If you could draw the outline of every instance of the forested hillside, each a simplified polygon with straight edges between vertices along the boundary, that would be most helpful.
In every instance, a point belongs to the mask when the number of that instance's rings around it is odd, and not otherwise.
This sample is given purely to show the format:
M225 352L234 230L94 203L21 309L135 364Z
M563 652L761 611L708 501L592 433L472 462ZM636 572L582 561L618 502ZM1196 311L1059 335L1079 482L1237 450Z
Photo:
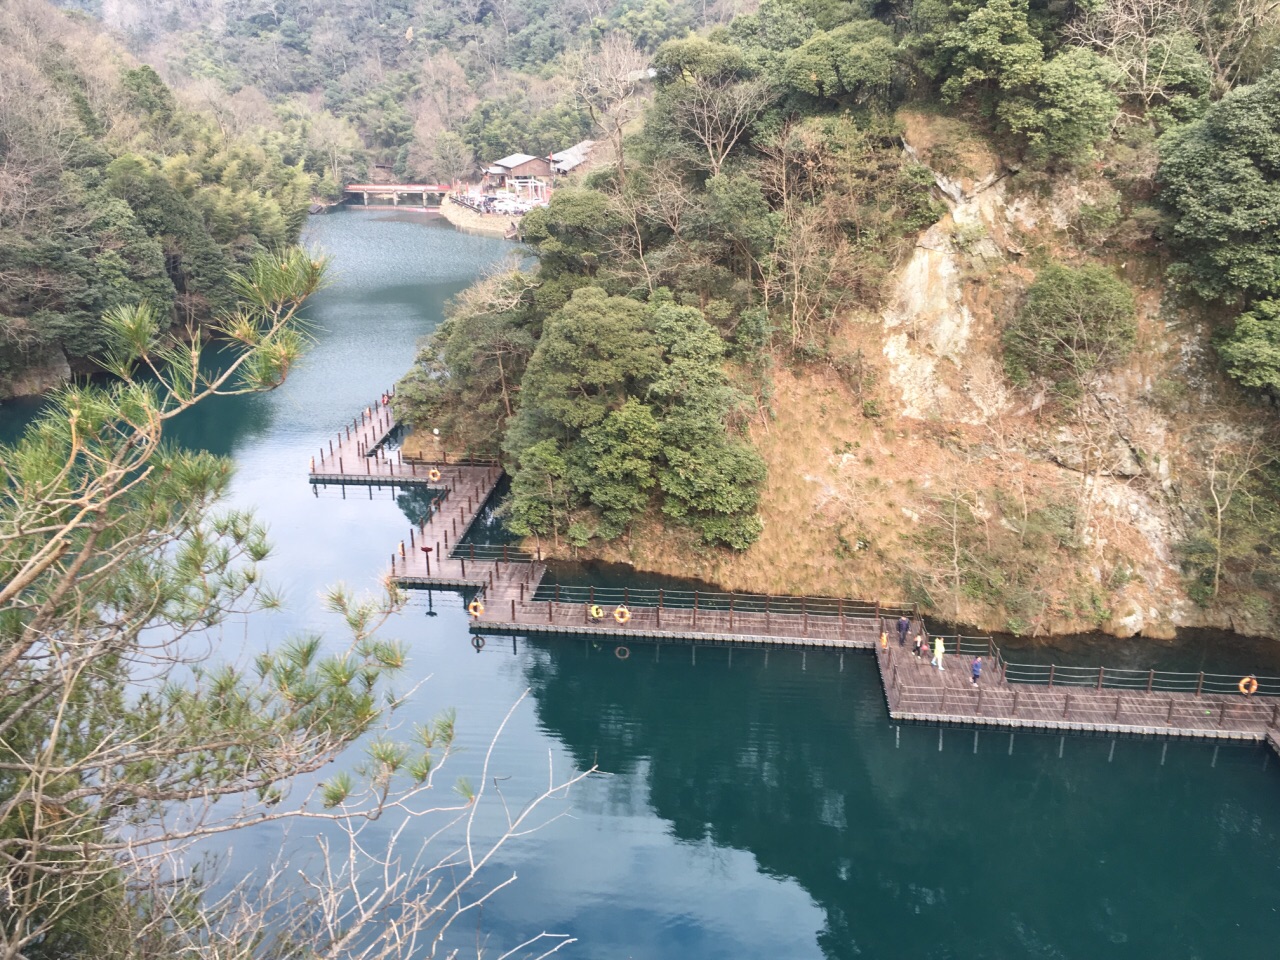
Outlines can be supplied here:
M1268 4L1110 3L1087 9L1017 1L869 6L832 0L764 0L751 14L657 47L648 107L627 130L624 153L526 218L524 234L540 259L536 273L495 278L464 296L400 390L400 410L458 443L502 453L515 477L511 524L555 549L701 576L737 589L833 593L918 601L940 616L1024 633L1101 628L1160 635L1187 623L1275 629L1280 495L1274 442L1280 178L1274 58L1278 11ZM597 76L607 72L603 46L594 55Z
M124 151L142 156L194 209L223 257L271 236L265 228L221 224L243 174L212 162L232 145L266 158L245 177L263 204L296 187L324 196L378 164L395 176L459 179L506 152L543 152L589 136L600 141L592 172L558 186L549 208L527 215L523 232L538 268L489 279L463 296L400 390L401 412L461 447L501 453L515 478L510 523L549 548L705 577L732 588L837 593L920 602L940 616L1024 633L1100 627L1121 634L1208 623L1259 633L1278 628L1280 510L1275 404L1280 385L1279 7L1269 0L1108 0L1068 5L1026 0L872 3L843 0L572 0L277 0L65 0L101 22L177 91L172 121L147 98L164 90L153 74L123 65L112 94L140 133L77 133L109 145L101 185L133 212L140 169L119 167ZM156 225L174 305L202 287L186 241ZM98 82L83 81L93 117L104 117ZM73 94L59 93L65 116L83 125ZM86 29L63 20L58 30L93 43Z
M610 32L621 32L642 51L651 52L662 42L732 15L735 0L316 0L309 2L230 0L58 0L63 5L97 16L141 57L158 66L233 129L280 123L329 155L330 165L321 193L330 192L372 162L391 166L399 177L450 180L470 174L477 164L521 151L542 155L588 137L593 126L589 109L576 95L569 58Z
M113 307L149 301L165 324L179 329L208 320L215 311L232 306L231 273L260 252L297 241L312 189L304 157L278 138L227 135L209 116L185 108L150 66L132 62L92 24L78 22L36 0L13 0L0 7L0 253L0 394L37 391L65 378L70 365L86 369L107 343L101 315Z

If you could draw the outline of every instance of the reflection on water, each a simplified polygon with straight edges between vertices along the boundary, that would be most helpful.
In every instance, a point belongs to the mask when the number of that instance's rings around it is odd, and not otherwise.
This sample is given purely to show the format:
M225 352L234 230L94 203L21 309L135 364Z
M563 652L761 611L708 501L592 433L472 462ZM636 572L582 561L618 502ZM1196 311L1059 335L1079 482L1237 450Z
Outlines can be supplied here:
M872 658L859 654L632 644L626 660L617 659L612 646L562 640L530 640L527 670L542 724L584 764L598 762L616 781L598 788L597 815L617 820L601 856L635 857L630 819L660 816L674 848L695 854L709 874L681 910L696 918L713 905L720 923L780 923L768 939L782 937L787 922L733 908L739 883L746 897L761 875L801 887L821 917L819 929L801 937L812 911L799 910L786 956L867 957L1210 957L1228 943L1235 950L1263 950L1280 929L1274 902L1280 893L1277 763L1265 748L1076 738L889 725ZM636 886L636 894L608 910L610 923L665 929L671 923ZM771 956L738 944L700 945L696 956ZM675 872L682 858L670 848L648 852ZM630 950L624 934L603 948Z

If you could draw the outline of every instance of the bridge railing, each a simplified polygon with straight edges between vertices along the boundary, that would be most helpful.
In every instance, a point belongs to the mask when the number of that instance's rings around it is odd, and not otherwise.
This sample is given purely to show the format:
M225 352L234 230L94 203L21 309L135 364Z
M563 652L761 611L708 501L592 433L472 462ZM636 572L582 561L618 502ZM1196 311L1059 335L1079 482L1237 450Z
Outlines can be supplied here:
M916 618L915 606L900 603L878 604L840 598L776 596L761 594L652 588L593 586L576 586L542 583L532 600L551 601L588 605L595 604L612 609L617 606L704 610L708 612L731 612L745 614L796 614L800 616L895 619L901 615Z
M929 643L942 638L946 654L990 658L987 674L1001 677L1010 684L1056 688L1085 688L1142 693L1240 694L1243 675L1200 672L1090 666L1047 665L1009 662L1000 647L989 637L948 636L938 637L928 636ZM1257 683L1256 696L1280 696L1280 677L1250 675Z
M679 635L683 633L750 635L782 642L791 640L835 647L855 640L870 646L874 637L874 621L861 618L811 615L793 610L739 611L736 607L719 609L629 604L624 614L601 602L598 617L592 617L592 604L577 601L535 600L527 599L522 596L493 600L491 615L514 623L625 630L629 633L658 633Z
M457 466L498 466L500 461L496 458L473 454L469 451L461 453L442 451L440 456L432 458L408 455L401 453L403 462L430 467Z
M1099 690L1126 690L1146 693L1151 692L1203 694L1239 694L1242 676L1229 674L1120 668L1022 664L1002 663L1003 676L1011 684L1041 685L1049 687L1089 687ZM1257 683L1256 696L1280 696L1280 677L1252 676Z
M452 559L464 559L478 561L496 561L506 563L534 563L533 555L513 545L502 544L462 542L452 546L449 555Z
M894 711L922 716L983 717L1023 721L1085 723L1107 726L1125 724L1158 728L1211 729L1230 728L1264 733L1280 721L1280 704L1274 699L1266 701L1222 696L1209 701L1169 693L1117 690L1082 690L1077 687L1016 686L993 686L980 683L974 687L911 683L909 678L893 680L888 691Z

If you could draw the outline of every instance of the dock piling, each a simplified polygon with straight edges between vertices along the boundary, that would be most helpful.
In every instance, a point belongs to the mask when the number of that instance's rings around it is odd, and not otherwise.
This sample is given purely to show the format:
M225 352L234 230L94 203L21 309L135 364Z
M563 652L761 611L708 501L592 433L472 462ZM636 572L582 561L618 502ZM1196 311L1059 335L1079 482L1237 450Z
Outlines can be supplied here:
M1104 666L1058 672L1056 665L1008 664L992 638L972 638L967 652L960 636L943 638L947 652L989 657L991 667L971 694L965 678L899 664L901 651L877 649L884 616L898 612L914 616L917 628L928 638L918 604L845 602L847 598L786 597L776 624L772 618L773 597L697 590L679 594L676 614L664 623L667 593L662 587L651 593L637 588L638 611L630 632L643 635L729 643L762 640L767 665L770 643L802 648L820 646L842 650L852 647L875 649L890 716L895 720L969 724L1148 735L1160 730L1158 715L1164 711L1167 734L1255 740L1280 727L1280 698L1239 700L1221 695L1237 678L1199 672L1193 689L1186 675L1110 671ZM532 558L507 544L470 544L465 552L459 543L487 503L502 472L492 464L467 459L447 467L449 476L430 483L431 509L392 550L392 577L413 587L432 582L444 586L475 585L491 607L480 626L500 626L502 611L525 632L616 633L617 624L591 624L590 609L602 594L593 584L584 593L558 585L547 591L546 623L531 609L532 619L519 617L525 603L531 604L545 573L540 541ZM410 477L425 485L432 461L419 462L383 445L396 420L382 404L365 412L333 440L324 441L309 461L314 495L322 484L338 481L345 500L348 485L365 486L372 501L375 486L393 499ZM355 450L366 463L362 474L354 461L348 484L344 462ZM1026 698L1020 695L1025 686L1061 687L1060 696L1035 690ZM423 551L423 567L407 563L413 550ZM431 551L457 565L431 564ZM624 605L634 601L626 584L619 592ZM466 561L481 564L479 577L467 572ZM449 464L447 451L439 450L433 462ZM709 608L712 622L698 616Z

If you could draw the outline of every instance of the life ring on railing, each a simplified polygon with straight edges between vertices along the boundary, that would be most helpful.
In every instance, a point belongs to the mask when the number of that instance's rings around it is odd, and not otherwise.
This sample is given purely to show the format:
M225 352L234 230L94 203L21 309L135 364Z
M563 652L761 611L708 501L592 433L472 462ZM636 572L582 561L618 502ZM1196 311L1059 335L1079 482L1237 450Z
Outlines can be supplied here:
M432 481L439 481L441 477L441 473L438 469L433 467L428 472L428 478Z
M601 607L597 604L592 604L589 608L588 612L590 619L594 622L600 621L603 617L604 613Z
M1246 697L1250 697L1258 690L1258 682L1254 676L1250 675L1243 678L1239 681L1238 686L1239 691Z
M624 605L619 605L615 610L613 614L615 621L622 626L628 623L632 615L630 610Z
M478 653L485 645L485 638L481 636L477 635L472 637L471 644Z
M467 609L470 615L474 618L478 618L483 615L485 608L478 598L472 600L468 605Z
M621 660L625 660L629 658L630 654L629 648L624 645L619 645L615 650L615 656Z

